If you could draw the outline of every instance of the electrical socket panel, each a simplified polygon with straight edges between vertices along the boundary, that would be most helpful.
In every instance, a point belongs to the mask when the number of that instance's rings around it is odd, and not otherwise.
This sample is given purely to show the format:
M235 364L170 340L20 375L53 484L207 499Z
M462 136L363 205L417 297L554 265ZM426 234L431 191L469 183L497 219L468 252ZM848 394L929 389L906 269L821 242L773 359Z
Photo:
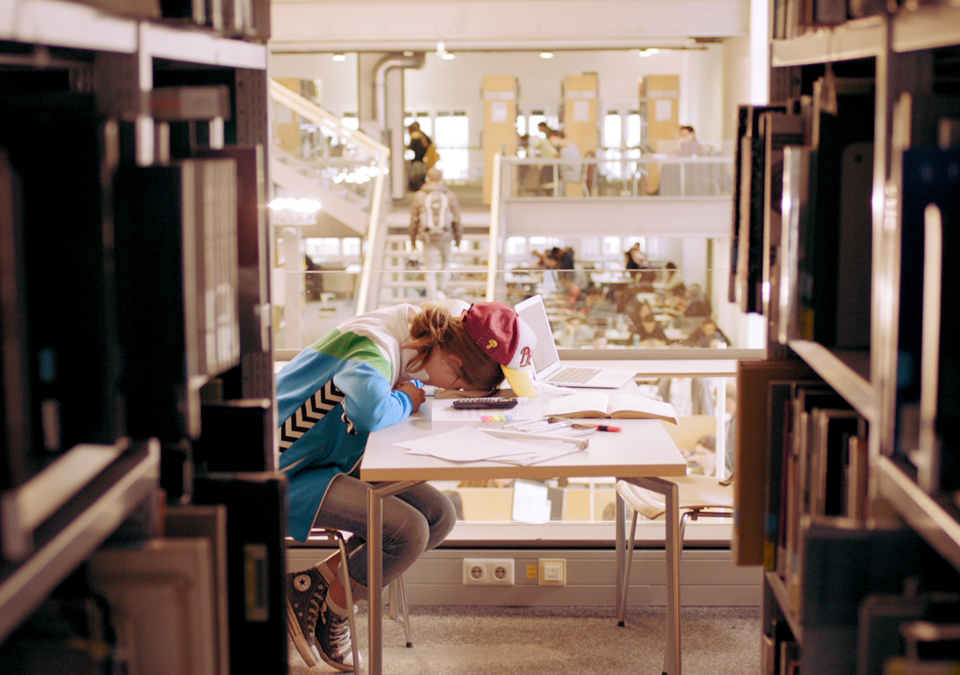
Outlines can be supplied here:
M463 583L467 585L515 585L514 559L463 559Z

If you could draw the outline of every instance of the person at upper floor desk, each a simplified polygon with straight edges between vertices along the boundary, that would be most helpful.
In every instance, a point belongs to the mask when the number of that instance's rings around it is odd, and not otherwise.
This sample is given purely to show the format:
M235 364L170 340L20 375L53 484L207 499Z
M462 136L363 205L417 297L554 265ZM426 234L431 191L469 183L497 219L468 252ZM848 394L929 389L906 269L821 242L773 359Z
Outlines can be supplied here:
M634 339L639 341L639 346L650 347L660 347L669 345L670 341L662 326L656 318L652 307L647 301L641 301L635 308L631 316L634 326Z
M683 314L687 317L709 317L712 313L712 307L710 302L706 297L700 284L694 283L687 287L687 292L683 308Z
M719 348L731 346L731 342L712 318L706 318L703 322L700 327L691 332L689 336L683 341L684 345L692 347L711 348Z

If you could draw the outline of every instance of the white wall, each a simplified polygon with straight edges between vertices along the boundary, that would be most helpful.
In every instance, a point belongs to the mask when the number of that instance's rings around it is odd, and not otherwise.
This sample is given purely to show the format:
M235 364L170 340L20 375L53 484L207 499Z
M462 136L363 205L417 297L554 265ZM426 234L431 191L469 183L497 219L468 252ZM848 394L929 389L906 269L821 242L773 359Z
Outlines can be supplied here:
M655 74L677 74L681 77L680 122L696 126L700 142L721 148L724 135L724 114L735 104L725 101L724 47L719 44L710 44L703 50L667 50L642 59L636 50L556 52L553 59L541 59L536 52L462 52L453 60L441 60L435 52L428 53L423 70L407 70L405 81L407 110L428 112L466 110L471 121L471 145L479 146L483 115L481 94L482 78L489 75L515 75L519 78L521 114L539 108L556 115L562 101L562 83L565 76L595 71L599 77L601 110L617 107L635 109L639 103L639 83L644 76ZM356 56L348 54L346 61L334 62L329 54L275 54L270 56L269 71L271 76L319 80L323 107L337 115L357 109Z

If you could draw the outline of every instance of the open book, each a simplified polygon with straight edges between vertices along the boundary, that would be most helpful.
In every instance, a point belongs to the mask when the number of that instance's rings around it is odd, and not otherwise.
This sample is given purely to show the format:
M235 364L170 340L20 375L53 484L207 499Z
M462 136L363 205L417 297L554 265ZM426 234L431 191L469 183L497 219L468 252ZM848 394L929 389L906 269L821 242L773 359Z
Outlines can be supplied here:
M647 418L660 419L678 424L676 412L671 404L638 395L614 393L609 395L601 392L581 392L576 394L551 398L545 404L543 415L578 418Z

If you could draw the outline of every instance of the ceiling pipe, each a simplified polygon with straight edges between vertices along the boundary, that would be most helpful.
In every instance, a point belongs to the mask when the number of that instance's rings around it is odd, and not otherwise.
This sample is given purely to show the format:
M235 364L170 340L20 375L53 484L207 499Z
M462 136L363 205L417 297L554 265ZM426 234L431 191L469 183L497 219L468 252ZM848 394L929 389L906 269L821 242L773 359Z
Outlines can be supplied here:
M386 107L386 75L389 70L395 68L405 68L422 69L425 64L425 56L422 52L412 56L388 55L378 63L375 73L375 90L374 95L376 120L379 125L381 132L387 128L386 120L387 116Z

